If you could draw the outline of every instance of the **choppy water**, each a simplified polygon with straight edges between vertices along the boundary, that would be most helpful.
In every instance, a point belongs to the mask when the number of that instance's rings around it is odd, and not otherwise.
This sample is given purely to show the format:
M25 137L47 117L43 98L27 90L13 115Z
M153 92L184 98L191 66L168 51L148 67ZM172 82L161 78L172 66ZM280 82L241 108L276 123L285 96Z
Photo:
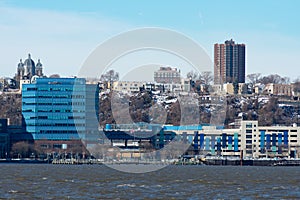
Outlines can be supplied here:
M0 199L106 199L275 199L300 199L300 167L257 167L223 166L170 166L161 170L149 173L141 174L137 174L123 173L101 165L82 165L78 166L60 165L42 165L20 164L0 164L0 171L1 175L0 184Z

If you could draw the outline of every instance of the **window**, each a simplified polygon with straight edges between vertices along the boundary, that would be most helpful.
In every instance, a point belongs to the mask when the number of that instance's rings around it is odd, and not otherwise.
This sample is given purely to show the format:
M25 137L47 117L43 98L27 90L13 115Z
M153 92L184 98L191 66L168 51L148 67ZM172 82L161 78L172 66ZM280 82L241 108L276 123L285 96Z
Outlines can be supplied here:
M48 148L48 145L46 144L41 144L40 147L46 149L44 148Z
M246 123L246 128L252 128L252 123Z
M27 88L27 91L37 91L37 88Z
M38 116L38 119L48 119L48 116Z
M53 148L62 148L62 144L53 144Z
M290 137L297 137L297 135L290 135Z

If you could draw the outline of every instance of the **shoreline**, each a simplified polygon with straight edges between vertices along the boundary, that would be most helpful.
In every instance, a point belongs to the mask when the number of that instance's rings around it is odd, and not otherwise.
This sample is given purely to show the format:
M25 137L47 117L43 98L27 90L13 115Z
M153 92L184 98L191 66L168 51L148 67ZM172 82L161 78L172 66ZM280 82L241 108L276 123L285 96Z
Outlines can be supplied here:
M300 166L300 160L298 159L274 159L247 159L239 160L241 159L236 160L222 159L206 159L206 160L202 162L206 165L216 165L223 166L221 165L228 166Z
M217 159L209 159L199 160L198 162L184 161L179 161L181 160L175 161L166 162L160 161L150 161L136 160L130 161L126 160L116 161L101 161L93 159L78 160L72 159L49 160L27 159L0 159L0 164L41 164L62 165L101 165L105 164L110 165L126 165L130 164L135 165L190 165L197 165L202 166L200 165L211 166L300 166L300 159L278 159L280 160L272 159L249 159L245 160L235 159L236 160L228 159Z

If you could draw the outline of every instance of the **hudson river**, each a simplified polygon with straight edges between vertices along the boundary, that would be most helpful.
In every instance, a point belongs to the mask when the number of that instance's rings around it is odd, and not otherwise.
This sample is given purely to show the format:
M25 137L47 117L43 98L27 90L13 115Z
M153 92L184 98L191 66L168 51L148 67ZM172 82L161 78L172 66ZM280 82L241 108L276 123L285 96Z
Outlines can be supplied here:
M104 165L71 165L23 164L0 164L0 171L1 175L0 184L0 199L111 199L300 199L300 167L268 167L212 166L169 166L163 169L149 173L139 174L125 173L114 170Z

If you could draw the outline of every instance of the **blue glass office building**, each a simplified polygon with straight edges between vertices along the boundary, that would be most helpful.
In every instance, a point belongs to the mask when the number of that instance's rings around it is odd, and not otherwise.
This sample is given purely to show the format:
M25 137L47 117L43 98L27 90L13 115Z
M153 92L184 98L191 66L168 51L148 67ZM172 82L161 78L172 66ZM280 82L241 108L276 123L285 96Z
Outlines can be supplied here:
M98 125L97 121L98 117L98 89L97 85L88 85L84 78L37 78L30 84L24 84L22 90L22 111L27 131L32 134L34 140L86 140L87 134L98 130Z

